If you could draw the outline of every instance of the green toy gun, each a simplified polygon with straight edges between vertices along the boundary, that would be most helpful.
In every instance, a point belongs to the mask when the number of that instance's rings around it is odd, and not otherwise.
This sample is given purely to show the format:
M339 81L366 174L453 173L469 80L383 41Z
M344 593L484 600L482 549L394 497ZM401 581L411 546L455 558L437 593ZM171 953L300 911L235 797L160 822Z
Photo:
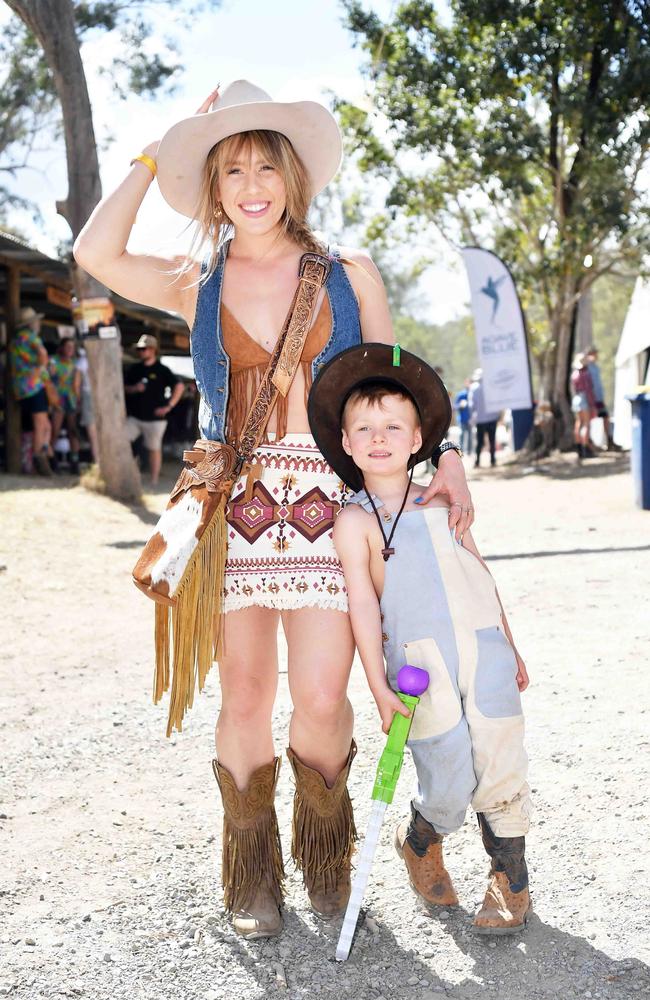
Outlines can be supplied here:
M336 950L336 961L345 961L349 956L358 918L369 877L386 809L393 799L403 762L404 749L409 733L415 709L423 692L428 688L429 676L425 670L408 665L400 670L397 678L399 699L411 710L411 716L407 718L396 711L392 721L385 748L380 758L372 794L373 804L364 842L354 879Z

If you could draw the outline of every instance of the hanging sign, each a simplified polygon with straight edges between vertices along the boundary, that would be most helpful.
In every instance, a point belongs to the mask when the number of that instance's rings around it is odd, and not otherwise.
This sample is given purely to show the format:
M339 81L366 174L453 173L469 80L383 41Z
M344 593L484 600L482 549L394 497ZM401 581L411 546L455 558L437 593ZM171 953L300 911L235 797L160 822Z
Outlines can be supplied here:
M117 329L114 324L115 315L113 302L108 297L97 297L80 300L73 299L72 308L73 318L79 337L98 336L107 339L117 337ZM111 330L109 334L102 334L102 329Z

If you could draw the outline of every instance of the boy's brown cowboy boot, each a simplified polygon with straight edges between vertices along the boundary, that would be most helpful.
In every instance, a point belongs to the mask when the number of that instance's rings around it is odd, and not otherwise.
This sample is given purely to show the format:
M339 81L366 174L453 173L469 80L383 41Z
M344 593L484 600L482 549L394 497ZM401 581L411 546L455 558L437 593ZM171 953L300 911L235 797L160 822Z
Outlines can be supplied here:
M528 873L525 858L525 837L502 838L495 836L483 814L478 814L484 847L492 860L489 884L480 910L474 919L473 926L478 934L505 935L516 933L524 929L532 909L528 885Z
M438 833L432 825L411 805L411 819L403 821L397 829L395 837L395 847L399 856L404 860L409 876L412 889L428 906L457 906L459 901L443 859L442 848L443 835Z
M233 916L233 926L240 935L250 938L272 937L278 934L282 928L281 912L284 872L278 827L274 804L274 798L281 758L276 757L273 761L258 768L252 773L245 791L239 791L231 774L217 760L213 760L213 768L221 793L224 811L223 834L222 876L225 907Z
M351 801L347 789L347 781L352 761L356 753L356 745L353 740L347 761L330 788L319 772L302 763L291 748L286 751L296 779L292 834L292 854L297 869L301 871L312 909L318 916L329 917L345 912L350 893L350 860L357 837Z

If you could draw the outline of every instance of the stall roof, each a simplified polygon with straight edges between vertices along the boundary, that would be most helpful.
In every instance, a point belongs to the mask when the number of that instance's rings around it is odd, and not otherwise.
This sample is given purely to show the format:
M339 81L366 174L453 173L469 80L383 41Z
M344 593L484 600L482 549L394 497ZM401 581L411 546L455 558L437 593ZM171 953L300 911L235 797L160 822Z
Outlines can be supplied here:
M65 261L50 257L25 243L17 237L4 231L0 231L0 301L4 313L7 290L7 268L19 268L21 277L21 300L24 305L32 305L37 311L45 313L44 327L72 324L71 313L64 299L73 292L68 266ZM129 348L143 332L152 331L159 337L162 349L166 354L188 355L189 338L187 325L181 316L132 302L117 295L112 295L125 349Z

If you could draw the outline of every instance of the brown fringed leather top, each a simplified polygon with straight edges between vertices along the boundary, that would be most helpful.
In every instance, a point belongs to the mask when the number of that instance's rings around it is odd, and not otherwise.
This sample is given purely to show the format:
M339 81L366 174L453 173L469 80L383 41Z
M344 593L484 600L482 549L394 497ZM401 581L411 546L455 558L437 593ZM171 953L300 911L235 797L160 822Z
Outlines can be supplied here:
M249 335L226 306L221 303L221 326L224 348L230 359L230 380L226 438L231 443L239 437L253 398L269 363L269 353ZM305 392L305 407L312 382L311 364L324 348L331 334L332 319L328 296L325 295L315 320L307 336L300 363L304 378ZM286 398L279 395L275 406L276 422L276 441L286 435L289 394Z

